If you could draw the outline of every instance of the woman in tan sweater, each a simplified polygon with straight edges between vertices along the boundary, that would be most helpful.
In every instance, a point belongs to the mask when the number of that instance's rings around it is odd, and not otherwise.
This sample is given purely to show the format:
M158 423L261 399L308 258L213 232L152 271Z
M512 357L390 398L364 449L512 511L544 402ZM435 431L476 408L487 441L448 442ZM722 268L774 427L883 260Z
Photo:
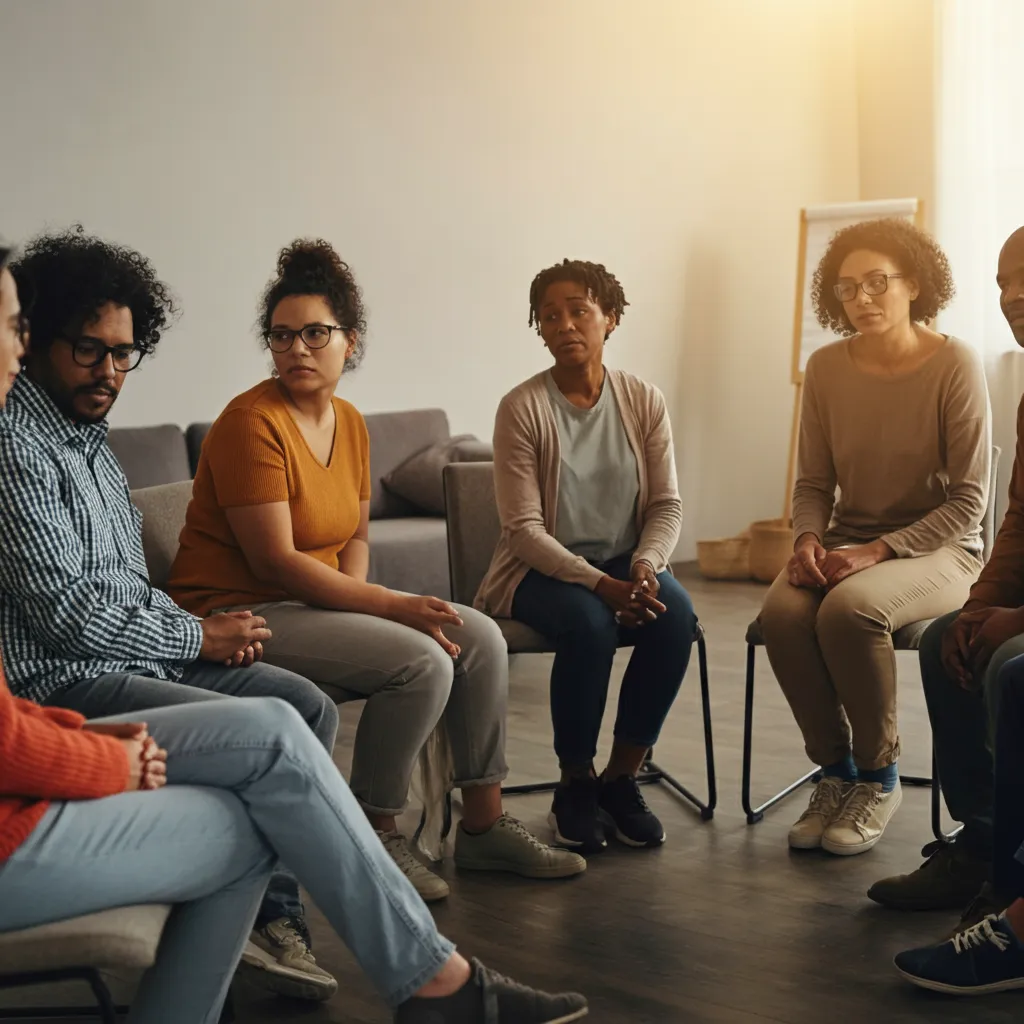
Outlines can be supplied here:
M698 623L688 594L667 570L682 522L670 425L663 396L656 388L625 372L603 366L604 347L627 305L620 283L600 264L567 260L536 275L530 290L530 319L554 359L554 366L519 385L499 404L494 433L496 496L503 532L475 605L492 615L516 618L546 636L557 649L551 676L552 719L562 778L553 800L552 821L559 844L595 853L606 846L605 823L629 847L652 847L664 842L664 830L641 796L636 779L648 749L654 745L686 670ZM634 648L621 688L612 755L599 779L593 765L615 651L624 644Z
M988 499L991 446L988 394L980 358L967 344L924 327L951 299L953 286L947 260L934 241L902 219L855 224L834 235L812 281L818 322L846 338L814 352L806 367L794 507L794 555L770 591L760 618L770 661L804 737L807 755L824 770L806 811L789 832L789 845L801 849L821 847L840 856L863 853L875 846L900 802L895 660L891 634L910 623L935 618L963 605L982 565L980 525Z

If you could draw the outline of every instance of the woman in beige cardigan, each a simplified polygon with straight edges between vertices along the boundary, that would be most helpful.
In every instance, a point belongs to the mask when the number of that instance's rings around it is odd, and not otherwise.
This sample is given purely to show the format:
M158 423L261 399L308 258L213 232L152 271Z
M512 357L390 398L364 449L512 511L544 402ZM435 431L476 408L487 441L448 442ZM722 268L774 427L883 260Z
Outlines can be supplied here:
M603 366L604 347L627 305L620 283L600 264L567 260L536 275L530 290L530 318L554 359L554 366L517 387L500 402L494 433L496 496L503 532L475 605L492 615L515 618L543 634L557 648L551 676L551 709L561 778L550 817L558 842L586 853L604 849L606 824L629 847L654 847L664 842L664 830L641 796L636 779L648 749L654 745L686 670L698 623L689 596L667 569L682 523L670 424L663 396L656 388L625 372ZM615 651L621 645L634 646L621 688L611 759L600 777L595 774L594 760Z

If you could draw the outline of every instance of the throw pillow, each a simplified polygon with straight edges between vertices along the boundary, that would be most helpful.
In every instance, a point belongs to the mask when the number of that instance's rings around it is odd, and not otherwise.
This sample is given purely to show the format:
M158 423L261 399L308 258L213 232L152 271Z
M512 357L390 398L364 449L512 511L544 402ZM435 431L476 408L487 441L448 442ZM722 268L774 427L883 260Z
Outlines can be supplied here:
M466 434L452 437L418 451L386 475L382 481L386 488L401 498L409 502L428 515L443 517L445 513L442 472L445 465L452 462L476 462L493 460L493 450L491 445L481 441L473 435Z

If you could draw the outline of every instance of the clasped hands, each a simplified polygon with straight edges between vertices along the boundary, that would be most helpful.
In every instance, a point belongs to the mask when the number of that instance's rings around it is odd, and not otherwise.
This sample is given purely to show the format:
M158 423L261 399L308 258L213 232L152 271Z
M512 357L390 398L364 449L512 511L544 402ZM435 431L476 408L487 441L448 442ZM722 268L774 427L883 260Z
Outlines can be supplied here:
M86 722L82 727L84 731L110 737L118 741L126 753L129 769L127 791L156 790L166 785L167 751L161 748L149 734L146 723L120 723Z
M788 582L793 586L814 589L831 589L849 577L881 562L895 557L895 553L884 541L878 540L871 543L838 548L827 552L814 534L804 534L798 539L786 569Z
M627 628L637 628L655 620L668 609L657 598L660 587L654 567L651 563L641 560L632 565L631 580L619 580L606 575L598 582L594 592L615 612L615 620L621 626Z
M941 651L942 663L949 675L965 689L974 689L981 684L981 678L993 655L1004 643L1024 632L1024 608L988 607L960 614L947 628L942 636Z

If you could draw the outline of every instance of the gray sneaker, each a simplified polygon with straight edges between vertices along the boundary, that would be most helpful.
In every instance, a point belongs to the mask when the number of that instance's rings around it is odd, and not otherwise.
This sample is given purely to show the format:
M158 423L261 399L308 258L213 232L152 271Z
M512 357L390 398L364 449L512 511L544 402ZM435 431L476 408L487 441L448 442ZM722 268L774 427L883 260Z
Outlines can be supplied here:
M397 831L388 833L378 831L377 834L388 853L425 902L434 902L447 898L450 892L448 884L420 861L412 850L409 839Z
M288 918L281 918L253 930L243 953L240 969L258 986L288 997L318 1002L328 1000L338 988L335 978L318 966L309 946L303 929L298 922Z
M471 870L505 871L525 877L542 879L570 877L585 872L587 865L586 860L577 853L545 845L520 822L504 813L486 833L472 834L465 831L460 824L455 840L454 861L458 867Z

